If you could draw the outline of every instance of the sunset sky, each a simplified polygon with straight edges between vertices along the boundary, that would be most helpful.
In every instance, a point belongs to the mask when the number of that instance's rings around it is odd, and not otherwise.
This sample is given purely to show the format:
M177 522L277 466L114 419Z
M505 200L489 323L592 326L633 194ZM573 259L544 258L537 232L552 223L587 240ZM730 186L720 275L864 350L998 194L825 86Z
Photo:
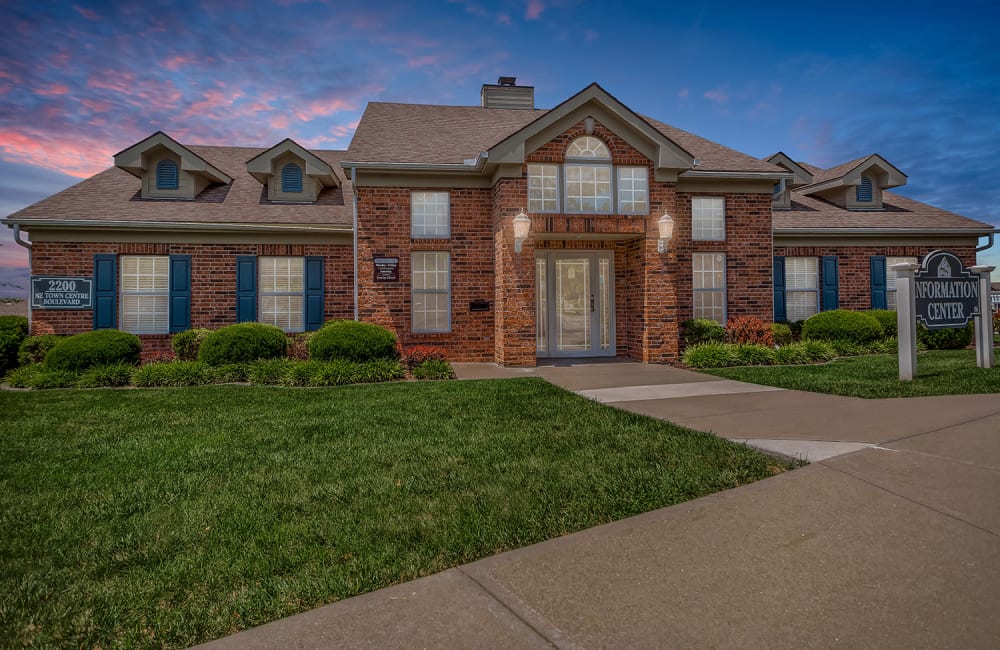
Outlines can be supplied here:
M161 129L185 144L271 146L287 136L313 148L346 148L366 103L371 100L445 104L478 104L480 85L504 74L536 87L536 105L550 108L595 80L637 111L760 158L781 150L795 159L827 167L876 151L910 176L900 193L967 216L1000 225L1000 192L995 169L1000 163L1000 53L995 34L1000 12L992 2L765 3L761 2L617 3L532 0L409 2L178 0L170 2L0 2L4 38L0 40L0 214L4 216L112 165L112 154ZM0 238L0 283L27 284L27 255L4 226ZM979 259L1000 266L1000 245Z

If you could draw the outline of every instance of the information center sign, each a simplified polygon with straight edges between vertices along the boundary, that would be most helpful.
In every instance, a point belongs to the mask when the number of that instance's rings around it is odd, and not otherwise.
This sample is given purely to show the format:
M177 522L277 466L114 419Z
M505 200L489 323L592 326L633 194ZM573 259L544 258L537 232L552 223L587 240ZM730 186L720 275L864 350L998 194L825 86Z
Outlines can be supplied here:
M93 296L92 285L92 278L69 277L31 276L31 285L30 308L35 309L59 309L66 310L91 309Z
M920 269L915 273L914 287L916 318L929 329L962 328L974 317L980 315L979 304L979 277L964 269L959 258L951 252L938 250L928 254L924 259Z

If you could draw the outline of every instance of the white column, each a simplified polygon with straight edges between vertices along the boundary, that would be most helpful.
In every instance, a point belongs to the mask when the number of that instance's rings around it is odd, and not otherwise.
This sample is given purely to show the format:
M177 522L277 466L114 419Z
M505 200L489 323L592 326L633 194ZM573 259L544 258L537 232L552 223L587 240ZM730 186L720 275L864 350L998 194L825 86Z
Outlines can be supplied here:
M979 275L979 307L980 315L975 318L975 323L977 366L981 368L992 368L994 359L993 344L993 315L991 301L990 277L992 271L997 267L984 265L977 265L968 269L973 273Z
M915 375L917 363L916 356L916 334L914 274L920 265L913 263L902 263L892 265L891 269L896 273L896 298L899 378L902 381L911 381Z

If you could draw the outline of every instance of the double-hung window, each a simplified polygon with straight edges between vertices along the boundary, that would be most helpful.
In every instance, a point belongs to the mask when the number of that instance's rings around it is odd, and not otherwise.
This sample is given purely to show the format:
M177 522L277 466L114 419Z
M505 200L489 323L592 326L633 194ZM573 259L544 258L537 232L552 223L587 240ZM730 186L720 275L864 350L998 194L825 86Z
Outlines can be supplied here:
M726 258L724 253L693 253L692 260L693 318L712 320L724 325L726 321L726 279L725 266Z
M886 300L887 308L891 310L896 310L896 274L892 269L892 265L903 263L917 263L917 257L905 256L907 257L886 257L886 268L885 272L886 284Z
M446 239L450 237L450 204L448 192L430 191L413 191L411 195L411 236L416 239L423 238L431 238Z
M793 322L804 320L819 312L818 267L818 257L786 257L784 262L785 276L786 306L786 317L788 321Z
M169 332L169 256L120 256L120 328L124 331L136 334L164 334Z
M304 332L304 259L300 257L258 257L258 322L273 325L287 332Z
M697 196L692 198L692 240L699 240L723 241L726 237L725 226L725 197L703 197Z
M451 330L450 313L450 253L441 251L420 251L411 253L412 289L412 332L447 332Z

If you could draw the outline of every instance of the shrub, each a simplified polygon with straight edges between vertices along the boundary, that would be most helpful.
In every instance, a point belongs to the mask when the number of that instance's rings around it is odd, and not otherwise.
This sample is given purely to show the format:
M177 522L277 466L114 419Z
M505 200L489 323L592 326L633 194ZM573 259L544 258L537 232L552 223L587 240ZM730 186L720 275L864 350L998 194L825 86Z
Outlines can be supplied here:
M918 323L917 332L918 341L922 342L928 350L963 349L971 343L973 335L973 324L971 323L962 328L929 330L922 324Z
M19 350L23 342L28 336L29 325L27 318L20 316L6 315L0 317L0 377L18 365Z
M57 370L82 371L92 367L122 363L137 365L140 359L141 343L137 336L112 329L103 329L83 333L64 338L46 354L44 363L47 367Z
M397 360L393 360L383 359L360 364L356 372L355 379L357 383L375 383L391 381L403 378L406 374L402 364Z
M324 362L314 361L300 361L290 363L281 379L280 383L289 386L309 386L316 385L312 382L313 376L317 374Z
M873 309L862 313L867 314L878 320L882 327L885 336L893 337L897 335L897 312L892 310Z
M403 353L403 358L406 369L412 370L423 363L433 360L445 362L447 354L445 350L436 346L417 345L405 349Z
M247 363L239 363L235 364L227 364L213 368L214 381L217 383L244 383L248 381L248 376L251 365Z
M140 387L169 387L202 385L212 383L214 377L212 368L203 362L197 361L176 361L164 363L153 363L141 367L134 372L132 379L134 385Z
M172 337L171 346L175 355L178 360L187 361L192 361L197 360L199 348L204 340L212 331L206 328L194 328L176 334Z
M756 344L738 344L736 351L740 365L772 365L775 361L775 351L773 347Z
M305 333L299 333L287 338L287 346L286 355L289 359L302 360L309 360L309 349L308 344L312 334L310 331Z
M714 368L740 365L740 359L735 345L723 343L703 343L687 348L682 358L685 365L696 368Z
M345 320L329 322L318 331L314 333L309 342L309 355L311 359L325 361L340 359L359 362L364 362L382 359L394 359L398 357L397 340L395 335L387 329L374 324Z
M430 359L419 364L412 369L412 375L415 379L424 380L440 380L455 379L455 374L453 368L448 362L436 359Z
M22 340L29 335L29 322L26 317L13 315L2 315L0 318L0 332L7 331L13 332L19 335Z
M807 340L800 342L808 358L812 362L829 361L836 357L836 351L827 341Z
M250 365L247 374L247 379L251 384L260 385L280 385L284 383L285 378L292 366L296 365L296 362L286 359L274 359L259 361Z
M793 334L789 325L785 323L774 323L771 325L773 341L777 345L784 346L793 342Z
M839 309L819 313L806 320L802 330L802 338L809 340L831 341L844 340L860 343L868 343L884 336L882 326L876 318L865 313Z
M359 364L341 359L337 359L329 362L320 363L310 377L310 386L336 386L355 383L358 383L359 368Z
M198 360L213 366L256 361L262 359L282 358L285 354L287 344L285 334L277 327L260 323L241 323L223 327L208 334L202 342L198 354Z
M807 364L812 362L805 348L805 344L801 343L793 343L780 347L775 352L775 363L779 365L796 365Z
M773 337L770 325L757 317L736 317L729 320L725 329L725 339L727 343L746 344L756 344L771 347L774 343Z
M33 364L16 369L7 376L7 381L12 387L38 389L67 388L74 386L78 378L78 373L68 370L54 369L41 364Z
M845 357L852 356L861 356L869 353L869 345L858 343L853 341L843 340L827 341L834 350L837 356Z
M44 366L39 363L34 364L24 365L13 370L6 375L5 380L11 387L18 388L30 388L34 378L39 373L44 371Z
M898 351L898 342L897 337L894 336L888 337L872 342L869 346L869 354L896 354Z
M131 383L133 373L137 370L134 366L126 363L115 364L93 367L81 373L75 385L80 388L118 387L127 386Z
M22 342L18 352L18 361L19 365L27 365L43 362L48 351L57 345L62 338L54 334L45 334L37 336L29 336Z
M707 342L720 342L724 340L725 332L723 326L713 320L705 319L689 319L682 323L686 345L694 345Z

